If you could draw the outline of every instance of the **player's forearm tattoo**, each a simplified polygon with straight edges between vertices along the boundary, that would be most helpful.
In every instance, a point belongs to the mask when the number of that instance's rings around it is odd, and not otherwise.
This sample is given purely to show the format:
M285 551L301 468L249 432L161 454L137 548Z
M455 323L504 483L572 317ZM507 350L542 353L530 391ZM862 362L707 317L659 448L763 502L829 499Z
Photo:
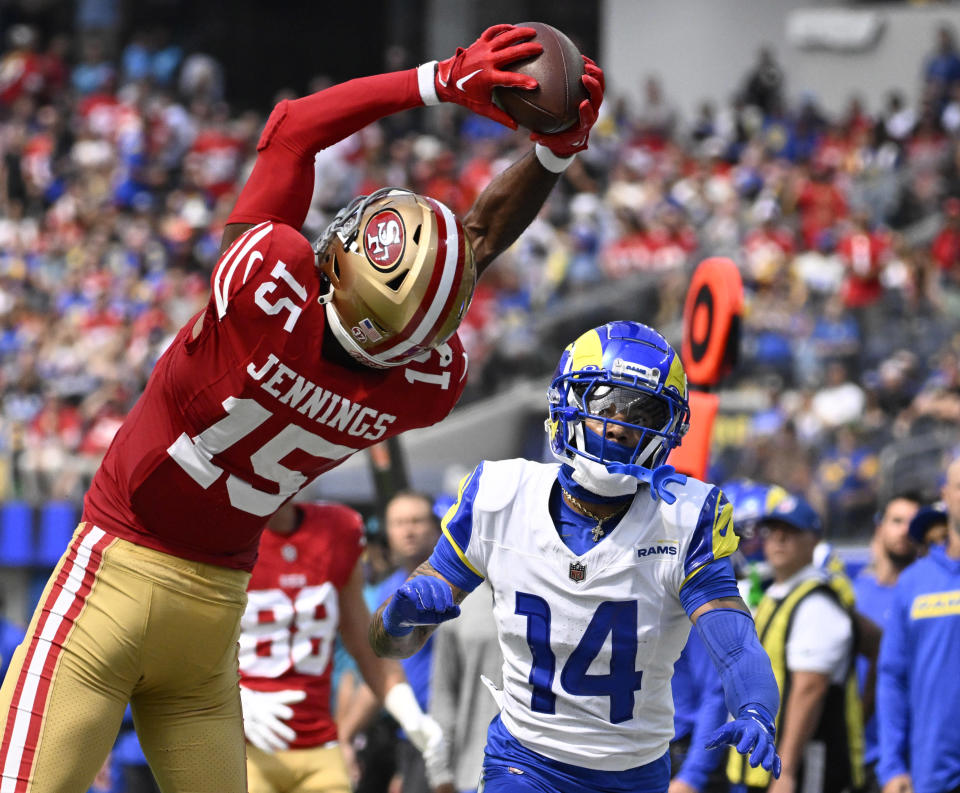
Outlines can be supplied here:
M388 633L383 624L383 611L391 599L387 599L378 609L370 623L369 640L372 648L377 655L382 657L405 658L410 657L422 647L437 626L433 625L416 626L408 635L397 637ZM416 568L410 575L407 580L423 575L442 577L427 560ZM468 593L455 586L451 586L454 600L458 605L464 600Z
M370 645L377 656L402 659L409 657L422 647L429 635L425 625L416 627L408 635L399 637L390 635L384 628L382 614L388 599L378 610L372 619L369 634Z
M723 597L715 599L719 609L720 608L729 608L742 611L751 614L750 609L741 597Z

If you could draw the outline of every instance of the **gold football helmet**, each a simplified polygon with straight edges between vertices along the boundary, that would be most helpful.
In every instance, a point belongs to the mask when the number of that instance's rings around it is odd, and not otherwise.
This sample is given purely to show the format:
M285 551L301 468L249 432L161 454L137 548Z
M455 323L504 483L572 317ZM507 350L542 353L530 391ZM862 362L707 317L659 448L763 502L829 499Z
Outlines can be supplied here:
M471 245L454 213L438 201L402 189L384 188L366 196L360 196L339 212L314 245L320 271L330 281L330 288L322 300L326 305L327 322L338 341L356 360L370 367L385 368L401 365L440 345L455 332L473 296L477 274Z

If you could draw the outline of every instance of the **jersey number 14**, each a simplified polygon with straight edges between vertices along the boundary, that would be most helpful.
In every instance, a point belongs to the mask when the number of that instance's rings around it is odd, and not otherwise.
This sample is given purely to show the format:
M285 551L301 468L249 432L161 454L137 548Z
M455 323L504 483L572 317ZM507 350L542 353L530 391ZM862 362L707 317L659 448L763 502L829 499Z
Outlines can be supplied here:
M599 605L576 648L570 655L561 672L560 683L565 692L577 696L608 696L610 700L610 723L620 723L633 718L635 692L641 688L642 671L635 670L638 642L637 633L638 611L636 601L605 601ZM515 613L527 617L527 642L531 650L532 662L529 680L533 687L531 705L532 711L553 714L556 708L556 695L552 689L557 660L550 646L551 611L546 599L529 593L517 592ZM612 639L608 674L589 674L588 669L603 647L608 634Z

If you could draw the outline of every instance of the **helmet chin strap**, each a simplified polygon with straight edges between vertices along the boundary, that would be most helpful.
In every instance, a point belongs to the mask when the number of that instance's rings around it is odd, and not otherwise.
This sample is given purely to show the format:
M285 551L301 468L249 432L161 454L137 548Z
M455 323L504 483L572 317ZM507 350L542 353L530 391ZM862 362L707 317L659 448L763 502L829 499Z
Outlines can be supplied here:
M650 495L654 500L661 499L668 504L673 504L676 500L676 495L667 490L667 485L675 483L681 485L686 484L687 476L683 474L678 474L672 465L664 464L652 469L633 464L619 463L607 463L606 468L611 474L631 476L650 485Z
M367 367L378 369L386 369L401 365L406 362L400 362L395 364L382 361L363 350L346 330L341 321L332 302L326 302L325 309L327 321L336 340L355 360Z

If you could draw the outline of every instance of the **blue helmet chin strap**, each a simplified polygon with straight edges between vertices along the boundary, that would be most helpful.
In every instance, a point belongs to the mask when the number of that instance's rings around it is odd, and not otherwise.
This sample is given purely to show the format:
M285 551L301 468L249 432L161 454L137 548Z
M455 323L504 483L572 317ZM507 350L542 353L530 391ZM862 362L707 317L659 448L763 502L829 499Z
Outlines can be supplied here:
M652 469L629 463L611 462L604 465L611 474L623 474L631 476L650 485L650 494L652 499L660 498L668 504L673 504L676 500L676 496L667 489L667 485L675 483L683 486L687 480L687 475L677 473L672 465L664 464Z

